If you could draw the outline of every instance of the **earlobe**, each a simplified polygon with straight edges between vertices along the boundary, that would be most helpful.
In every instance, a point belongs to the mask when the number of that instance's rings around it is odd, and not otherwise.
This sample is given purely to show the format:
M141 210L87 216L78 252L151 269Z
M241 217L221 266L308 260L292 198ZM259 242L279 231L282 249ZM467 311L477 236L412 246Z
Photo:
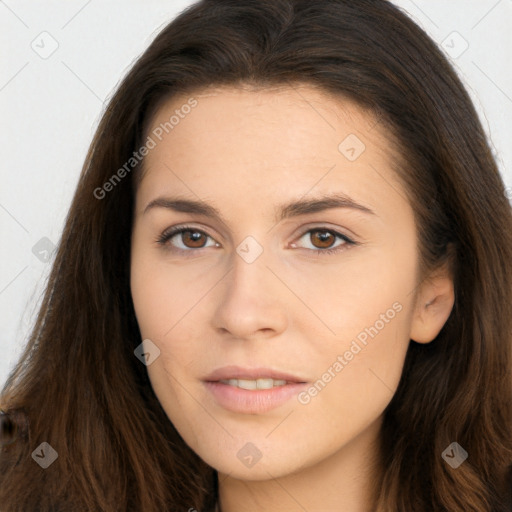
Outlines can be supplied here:
M445 272L442 274L438 274L434 277L427 280L422 286L418 294L414 313L411 326L410 339L419 343L428 343L434 340L444 326L450 315L455 301L454 286L452 276Z

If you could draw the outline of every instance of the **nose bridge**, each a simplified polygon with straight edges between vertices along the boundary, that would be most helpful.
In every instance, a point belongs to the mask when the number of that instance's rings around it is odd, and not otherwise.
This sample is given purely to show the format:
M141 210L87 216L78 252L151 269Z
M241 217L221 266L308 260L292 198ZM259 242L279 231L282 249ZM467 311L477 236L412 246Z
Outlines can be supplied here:
M254 297L259 296L261 292L268 293L269 290L265 290L269 283L269 278L271 273L267 267L269 260L268 247L264 247L253 235L247 235L236 247L233 255L232 264L232 268L229 288L231 293L237 294L241 292L242 296L237 299L245 301ZM262 238L261 234L258 238Z
M279 296L277 292L278 281L268 267L270 259L268 251L254 236L248 235L236 246L231 265L231 270L227 276L225 285L215 313L215 323L218 328L222 328L239 338L247 337L262 329L281 330L285 324L285 318L284 311L279 306Z

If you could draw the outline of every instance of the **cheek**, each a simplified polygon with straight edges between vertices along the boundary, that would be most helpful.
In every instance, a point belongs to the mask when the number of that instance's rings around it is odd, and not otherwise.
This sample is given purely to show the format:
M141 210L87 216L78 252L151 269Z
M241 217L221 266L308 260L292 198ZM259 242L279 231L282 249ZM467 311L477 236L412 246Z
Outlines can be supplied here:
M343 258L339 265L312 265L299 269L285 269L290 275L284 275L284 281L293 283L294 293L306 303L308 311L299 303L296 311L305 311L305 316L295 315L293 320L306 332L318 329L325 341L318 347L319 353L342 353L350 348L350 341L357 337L362 343L368 340L389 338L389 331L402 325L401 333L408 331L408 314L416 279L416 256L412 238L405 244L399 244L400 252L388 246L381 246L363 250L355 250Z
M406 323L398 316L403 313L403 309L395 318L379 330L383 323L378 322L361 332L352 340L341 358L343 368L340 373L342 378L337 382L342 391L350 396L358 396L362 401L353 405L360 408L362 403L370 403L377 398L377 402L382 400L389 401L397 388L402 372L405 357L409 343L407 334Z
M324 348L328 347L328 355L324 350L321 358L316 358L316 380L299 396L295 426L298 430L292 433L311 442L310 450L325 453L337 446L342 446L377 422L392 399L402 375L403 365L409 342L407 334L405 313L403 309L389 324L373 337L369 335L365 344L356 339L348 337L346 341L337 345L326 344ZM283 443L287 437L283 431Z
M162 309L164 303L158 291L154 289L154 276L150 259L146 251L142 251L140 238L135 230L133 237L131 252L130 277L130 289L136 317L143 338L152 338L156 336L155 325L157 318L161 322L164 317Z
M174 370L184 362L175 361L174 354L170 354L163 350L159 359L147 368L148 374L153 391L167 416L177 430L191 447L197 447L200 433L195 424L199 412L196 407L196 403L192 399L186 381L184 385L180 372ZM173 361L172 365L169 361Z
M147 371L154 393L171 421L179 431L192 433L195 431L193 423L197 413L197 403L194 398L197 393L197 384L193 378L200 374L197 365L202 360L198 357L199 347L190 341L178 325L173 331L171 326L164 324L165 330L172 329L165 339L151 336L151 333L162 329L156 318L149 316L145 319L147 327L144 332L143 337L151 339L159 348L160 353L153 363L147 366ZM148 315L153 315L149 311Z
M344 425L371 419L379 415L392 398L400 380L409 343L412 303L415 280L415 254L411 243L410 252L402 251L400 257L391 253L380 253L380 258L359 259L353 266L348 265L330 280L323 278L319 281L325 285L326 294L316 296L322 317L333 332L333 336L323 336L320 343L309 344L307 358L313 364L316 382L304 394L301 402L321 413L339 415L338 421L342 421Z
M187 321L186 315L194 303L194 297L200 293L196 281L196 290L190 288L177 281L178 275L175 271L173 275L163 259L157 260L147 251L138 250L137 246L132 252L130 279L131 292L137 321L143 340L149 339L161 350L158 358L146 368L154 390L159 400L168 411L180 406L181 397L180 386L180 372L185 368L191 368L197 360L197 348L189 341L193 334L193 325ZM186 325L187 336L183 336L183 329ZM178 294L177 289L182 290Z
M177 293L178 284L169 279L169 270L160 267L153 261L146 260L142 257L135 256L132 262L130 287L137 321L143 337L153 339L163 339L167 333L185 312L184 307L187 297L188 288L184 287Z
M353 413L363 410L366 404L390 400L396 389L401 376L403 365L409 342L407 327L408 321L404 308L398 314L394 310L388 310L388 324L382 319L356 333L352 332L336 343L325 341L320 354L317 358L315 382L307 391L302 403L310 401L330 401L344 403L342 407ZM316 400L317 396L322 396L322 400Z
M182 322L186 322L197 313L197 307L204 304L204 300L215 284L215 275L208 266L199 264L192 267L190 263L186 263L187 268L182 268L175 261L171 262L170 257L166 257L165 252L157 253L144 249L138 249L136 245L132 253L130 283L132 298L137 319L142 336L163 340L172 334L172 330Z

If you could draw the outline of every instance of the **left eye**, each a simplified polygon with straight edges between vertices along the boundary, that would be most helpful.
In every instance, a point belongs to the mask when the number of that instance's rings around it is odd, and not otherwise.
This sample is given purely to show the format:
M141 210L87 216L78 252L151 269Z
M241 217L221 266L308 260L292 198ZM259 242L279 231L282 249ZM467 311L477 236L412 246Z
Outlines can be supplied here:
M346 236L333 230L322 228L310 229L299 238L301 239L309 235L309 238L313 244L318 243L321 247L315 246L310 250L312 250L318 253L329 253L336 252L343 250L343 246L348 245L356 245L353 241ZM333 246L331 245L336 238L342 241L340 244ZM294 247L296 244L292 244Z
M194 252L189 249L201 249L206 248L205 242L209 237L212 241L214 239L203 231L189 226L183 226L176 228L172 228L163 232L156 240L162 246L169 245L179 252ZM309 235L311 242L320 246L313 246L310 250L318 254L323 253L329 254L343 250L345 245L356 245L356 243L346 236L333 230L324 228L315 228L307 231L300 236L299 240ZM177 246L170 242L178 235L182 235L177 239L181 241L182 246ZM341 241L338 245L332 246L332 243L337 239ZM215 242L209 247L219 247L219 243ZM297 243L293 243L291 247L297 247Z

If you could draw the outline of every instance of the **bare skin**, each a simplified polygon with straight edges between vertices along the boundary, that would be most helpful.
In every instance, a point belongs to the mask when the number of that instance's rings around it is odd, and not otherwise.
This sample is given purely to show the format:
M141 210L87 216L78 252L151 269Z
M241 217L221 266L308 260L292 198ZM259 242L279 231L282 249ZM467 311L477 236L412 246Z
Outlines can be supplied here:
M383 413L398 385L409 344L432 342L448 318L454 303L453 279L443 270L428 280L419 281L416 230L412 208L392 169L394 158L382 126L351 102L327 95L309 86L258 91L231 88L211 89L193 95L199 104L151 149L145 159L146 172L137 192L131 254L131 289L141 334L159 348L161 354L147 369L155 394L185 442L204 460L218 471L221 512L308 511L370 512L371 487L378 475L378 438ZM204 381L211 372L227 365L273 369L291 374L306 384L283 403L267 411L231 411L218 401ZM373 213L356 208L335 207L276 221L276 211L281 204L337 193L344 194ZM218 209L224 221L196 213L183 213L159 205L145 209L155 199L169 196L205 201ZM190 97L173 98L158 109L148 133L163 123ZM192 233L178 233L161 245L156 240L166 229L186 223ZM257 256L252 262L244 255Z

